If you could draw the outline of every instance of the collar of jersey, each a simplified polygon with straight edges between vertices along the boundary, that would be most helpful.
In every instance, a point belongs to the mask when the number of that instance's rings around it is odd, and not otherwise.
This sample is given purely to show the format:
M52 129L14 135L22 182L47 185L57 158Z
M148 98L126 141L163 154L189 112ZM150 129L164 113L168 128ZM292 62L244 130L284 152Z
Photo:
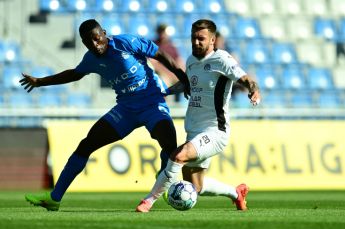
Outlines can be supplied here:
M196 61L201 62L202 62L207 59L215 53L214 49L212 52L211 52L201 59L200 60L198 59L194 56L193 56Z
M112 56L112 55L114 51L114 50L118 50L116 47L115 42L113 38L113 36L107 36L108 40L108 47L107 54L108 56Z

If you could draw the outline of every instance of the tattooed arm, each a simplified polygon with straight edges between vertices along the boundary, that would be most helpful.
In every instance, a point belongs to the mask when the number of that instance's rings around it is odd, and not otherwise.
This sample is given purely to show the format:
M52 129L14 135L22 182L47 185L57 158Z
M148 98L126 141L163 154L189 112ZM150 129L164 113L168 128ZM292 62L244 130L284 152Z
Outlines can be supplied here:
M259 104L261 99L260 91L258 85L250 76L247 75L243 76L237 81L238 83L248 89L248 96L250 100L250 101L254 106Z

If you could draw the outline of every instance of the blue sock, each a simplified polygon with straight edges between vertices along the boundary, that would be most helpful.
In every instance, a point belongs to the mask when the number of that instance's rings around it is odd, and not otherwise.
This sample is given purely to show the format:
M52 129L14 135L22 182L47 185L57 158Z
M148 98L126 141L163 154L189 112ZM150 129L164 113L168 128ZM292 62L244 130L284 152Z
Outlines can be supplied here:
M89 159L76 154L72 154L65 166L59 177L54 189L51 193L51 198L55 201L61 201L61 200L67 189L78 174L84 169L86 164L88 160Z
M170 156L167 152L163 151L161 151L160 156L161 162L161 166L157 174L157 175L166 168L168 160L169 160L169 156Z

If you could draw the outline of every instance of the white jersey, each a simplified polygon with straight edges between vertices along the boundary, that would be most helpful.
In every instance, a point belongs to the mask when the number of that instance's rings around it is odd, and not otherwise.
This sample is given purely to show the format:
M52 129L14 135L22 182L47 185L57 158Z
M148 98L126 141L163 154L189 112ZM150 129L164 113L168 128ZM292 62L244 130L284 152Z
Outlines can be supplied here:
M240 67L238 63L228 52L218 49L199 60L192 55L187 59L186 66L186 73L190 82L191 90L191 96L189 100L185 121L185 128L187 133L193 135L209 130L216 129L227 132L226 128L229 126L229 103L233 83L246 74L246 72Z

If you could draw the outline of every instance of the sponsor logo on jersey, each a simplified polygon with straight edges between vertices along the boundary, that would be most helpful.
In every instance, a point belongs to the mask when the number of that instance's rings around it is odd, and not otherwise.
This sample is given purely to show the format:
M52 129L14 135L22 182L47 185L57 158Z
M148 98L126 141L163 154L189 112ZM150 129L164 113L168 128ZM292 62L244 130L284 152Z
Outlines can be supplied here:
M201 101L202 97L200 96L191 96L189 102L189 106L192 107L202 107L201 105Z
M210 88L214 88L215 86L214 82L212 80L210 81L209 82L209 86Z
M210 71L211 67L211 65L210 64L206 64L204 67L205 72L206 71Z
M146 79L146 77L142 79L136 83L127 87L127 91L132 92L134 91L145 83Z
M128 59L130 56L128 53L124 52L122 52L121 55L123 59Z
M190 80L192 86L196 86L198 82L198 77L194 75L193 75Z

